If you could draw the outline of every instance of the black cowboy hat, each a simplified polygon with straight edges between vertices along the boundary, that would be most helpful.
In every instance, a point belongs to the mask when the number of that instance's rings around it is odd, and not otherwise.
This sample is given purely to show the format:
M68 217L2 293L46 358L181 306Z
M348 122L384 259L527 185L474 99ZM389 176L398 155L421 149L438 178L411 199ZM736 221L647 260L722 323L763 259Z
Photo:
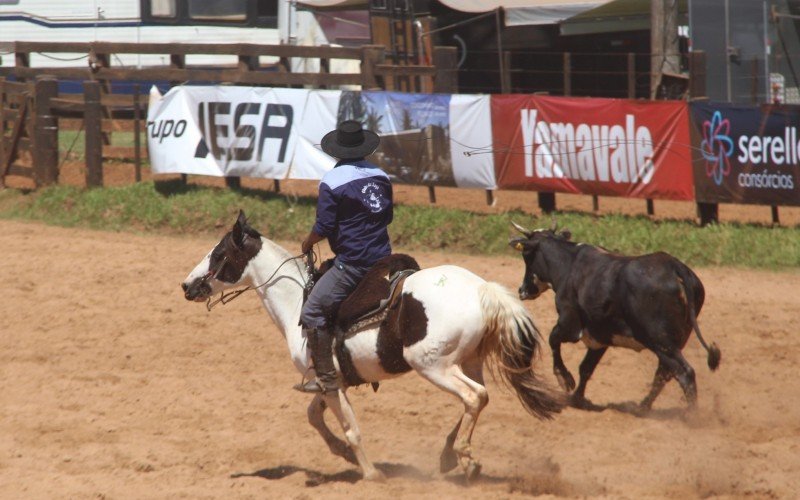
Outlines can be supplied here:
M340 159L346 159L363 158L373 153L377 148L380 142L380 137L375 133L368 130L364 130L359 122L354 120L347 120L340 123L336 129L326 134L321 141L321 147L324 152L333 157Z

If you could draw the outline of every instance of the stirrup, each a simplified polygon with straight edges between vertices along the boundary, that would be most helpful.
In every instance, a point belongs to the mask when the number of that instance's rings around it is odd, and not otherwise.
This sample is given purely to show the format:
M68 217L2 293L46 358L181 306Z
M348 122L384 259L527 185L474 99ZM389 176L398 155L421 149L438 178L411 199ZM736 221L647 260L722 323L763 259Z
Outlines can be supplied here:
M317 378L315 378L304 383L296 384L293 388L299 392L315 394L324 394L329 392L338 391L339 389L338 384L334 387L325 387L321 384Z

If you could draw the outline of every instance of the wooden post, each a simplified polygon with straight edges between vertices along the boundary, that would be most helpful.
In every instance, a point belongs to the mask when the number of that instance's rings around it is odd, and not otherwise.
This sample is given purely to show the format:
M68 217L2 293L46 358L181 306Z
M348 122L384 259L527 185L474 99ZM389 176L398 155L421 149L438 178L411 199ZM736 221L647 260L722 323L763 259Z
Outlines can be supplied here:
M4 162L6 157L5 144L4 136L6 127L5 110L5 104L6 100L5 91L5 77L0 77L0 162ZM0 175L0 187L2 187L4 182L3 178ZM0 168L2 167L2 163L0 163Z
M647 215L650 216L654 216L654 202L653 200L648 198L647 200L646 198L646 205Z
M170 54L170 67L173 69L185 69L185 54ZM186 186L188 182L188 174L180 174L181 185ZM176 81L170 81L170 86L177 86L182 82Z
M773 225L780 225L779 212L779 207L774 205L771 208L772 221Z
M279 179L275 179L273 183L273 185L275 193L280 193L281 191L280 181Z
M689 54L690 81L689 86L690 96L695 99L707 96L706 87L706 56L704 51L694 51ZM718 203L697 202L697 212L700 219L701 226L718 222Z
M140 132L141 124L140 93L140 86L138 83L133 86L134 136L134 156L135 178L135 182L141 182L141 130Z
M563 52L563 96L571 96L571 53L567 52Z
M699 219L700 217L700 225L705 226L709 224L718 223L719 219L718 212L718 204L714 203L706 203L698 202L697 204Z
M437 93L458 93L457 50L455 47L437 47L433 47L433 53L432 62L436 69L436 73L434 78L433 91Z
M21 52L15 51L15 68L30 68L30 60L29 53L25 52ZM22 82L26 81L27 79L22 77L16 76L16 80Z
M627 53L627 76L628 98L631 99L636 99L636 78L635 57L635 53Z
M485 189L486 197L486 202L488 206L494 206L495 201L493 195L493 190L489 189Z
M32 153L33 159L33 165L34 181L37 187L56 184L58 180L58 128L56 119L52 114L50 99L58 97L58 83L54 76L43 75L36 78L34 94L35 102L35 128Z
M84 122L85 144L86 182L87 187L99 187L103 186L102 153L103 144L102 137L102 122L103 112L101 102L101 90L100 83L96 81L84 81L83 85L84 93Z
M689 53L689 67L690 75L689 89L690 97L695 99L703 97L706 97L706 55L704 51L693 51Z
M225 179L225 183L228 188L232 189L237 190L241 189L241 178L237 176L226 176Z
M502 69L503 67L504 74L501 79L501 92L504 94L511 93L513 86L511 70L512 67L511 62L511 51L504 51L502 54L503 62Z
M678 28L677 24L678 12L678 2L663 0L651 0L650 4L651 10L650 15L651 23L651 66L650 99L656 99L658 95L658 90L661 85L663 72L680 73L680 57L678 43Z
M430 203L435 204L436 202L436 198L435 189L433 185L428 185L428 187L429 199Z
M551 192L538 192L538 204L543 213L548 214L554 212L556 209L556 204L555 193Z
M376 72L376 66L384 62L386 55L386 49L382 46L367 45L362 47L361 73L362 75L362 90L370 90L381 89L382 87L378 80L378 76Z
M330 74L330 58L319 58L319 69L318 73L322 75L326 75ZM324 89L330 88L327 84L324 83L318 87ZM324 44L323 47L330 47L330 44Z
M599 211L599 197L596 195L592 195L592 202L593 212L595 212L595 213Z

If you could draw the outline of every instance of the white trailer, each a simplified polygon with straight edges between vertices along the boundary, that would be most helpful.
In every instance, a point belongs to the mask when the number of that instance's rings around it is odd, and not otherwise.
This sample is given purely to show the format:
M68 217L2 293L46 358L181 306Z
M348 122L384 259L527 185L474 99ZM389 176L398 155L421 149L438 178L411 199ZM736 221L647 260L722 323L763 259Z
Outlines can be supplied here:
M294 0L0 0L0 66L14 66L14 59L7 42L23 41L68 42L190 43L223 44L227 43L296 44L320 45L329 43L312 12L296 9ZM87 54L53 53L31 53L30 67L73 67L88 65ZM110 62L115 67L143 67L169 65L169 55L115 54ZM213 66L234 65L238 62L236 56L205 55L199 54L186 56L187 66ZM272 57L262 57L261 64L275 63L276 59ZM308 62L293 61L293 65L308 66Z

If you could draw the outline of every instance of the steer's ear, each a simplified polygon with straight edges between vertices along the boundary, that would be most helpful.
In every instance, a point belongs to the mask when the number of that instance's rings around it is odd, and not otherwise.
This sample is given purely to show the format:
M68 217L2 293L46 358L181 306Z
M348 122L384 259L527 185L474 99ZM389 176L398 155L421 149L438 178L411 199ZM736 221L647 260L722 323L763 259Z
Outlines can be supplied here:
M522 238L513 238L509 240L509 246L516 250L520 251L520 252L526 249L530 249L535 248L536 243L528 239Z
M568 230L563 230L565 231L561 231L558 235L561 239L569 241L571 238L571 232Z

